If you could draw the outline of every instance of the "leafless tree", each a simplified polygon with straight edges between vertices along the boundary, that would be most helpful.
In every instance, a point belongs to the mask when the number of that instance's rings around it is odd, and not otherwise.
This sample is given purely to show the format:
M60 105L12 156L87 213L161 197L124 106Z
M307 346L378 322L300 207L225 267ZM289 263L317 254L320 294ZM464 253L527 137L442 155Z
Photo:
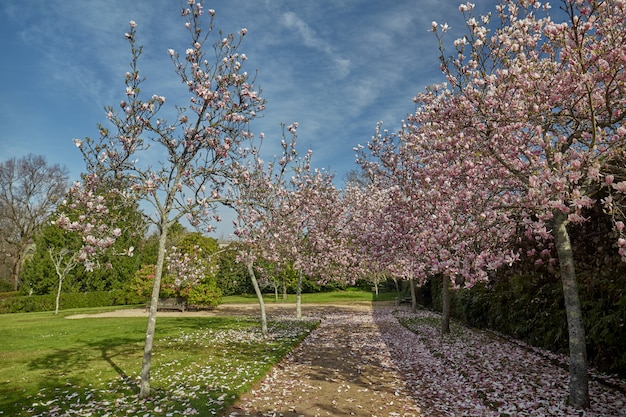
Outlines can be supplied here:
M19 276L27 253L32 248L34 235L38 227L45 221L52 210L56 207L67 191L69 174L67 168L57 164L49 165L44 157L30 154L21 158L12 158L0 164L0 261L10 270L11 280L16 291L19 287Z

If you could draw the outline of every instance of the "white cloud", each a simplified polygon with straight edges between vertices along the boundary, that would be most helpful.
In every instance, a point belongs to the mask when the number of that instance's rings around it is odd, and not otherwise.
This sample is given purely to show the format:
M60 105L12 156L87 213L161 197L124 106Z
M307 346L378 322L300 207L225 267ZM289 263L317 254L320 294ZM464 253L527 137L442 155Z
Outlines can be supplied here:
M350 74L351 63L349 59L339 54L331 41L324 39L320 36L303 20L293 12L284 12L281 17L281 21L286 28L295 30L297 34L301 37L305 46L319 51L332 62L336 75L340 78L344 78Z
M377 122L382 119L391 130L413 109L412 97L426 85L439 80L436 39L428 31L431 20L446 21L459 28L457 2L442 2L438 0L405 0L373 2L369 0L322 0L315 2L230 0L216 4L204 4L216 9L216 28L233 33L242 27L249 28L241 49L249 58L244 65L249 74L259 69L258 82L268 100L267 112L252 126L255 133L265 131L267 138L266 149L271 150L280 137L280 122L299 122L301 152L311 145L315 151L313 164L341 171L353 164L352 147L369 139ZM123 34L132 18L138 23L138 41L145 46L140 69L148 79L143 92L164 95L168 104L188 105L188 93L174 74L167 52L169 47L181 51L188 37L179 14L180 2L175 0L108 0L104 2L77 0L30 0L17 7L3 4L3 17L22 32L20 54L29 58L24 64L30 79L17 79L25 93L6 89L9 97L17 97L26 104L12 113L23 116L17 120L0 119L14 135L22 135L20 125L28 124L29 120L42 119L38 114L49 114L50 109L33 107L33 101L21 98L28 94L46 96L49 103L71 102L73 114L57 115L57 126L40 126L30 123L32 135L50 138L48 142L65 141L71 146L72 137L58 127L71 127L73 136L81 137L93 134L96 123L104 121L102 106L119 102L124 92L123 75L128 69L130 54ZM6 62L18 61L20 57L6 53Z
M314 150L313 166L337 171L339 182L345 172L355 167L353 147L368 140L381 119L389 130L395 130L407 113L413 110L412 97L426 85L441 80L438 67L436 38L428 31L432 20L451 23L453 28L464 28L458 19L458 3L438 0L400 0L375 2L370 0L321 0L314 2L286 0L230 0L213 4L205 2L205 10L212 6L216 11L215 27L229 34L245 27L249 30L240 49L249 58L243 65L250 74L259 71L257 82L268 101L263 117L255 121L251 129L257 134L264 131L267 138L263 148L267 160L278 150L281 133L280 123L299 122L299 152L304 153L309 147ZM167 98L166 106L188 106L188 92L174 73L167 52L168 47L183 52L189 38L179 13L179 0L111 0L96 2L80 0L30 0L17 6L10 1L0 7L0 40L4 45L4 62L12 62L15 66L0 66L0 88L4 99L0 106L0 122L5 127L0 135L0 153L5 157L19 156L33 149L46 153L50 162L68 163L80 170L82 161L72 142L72 138L97 135L96 123L104 122L103 105L117 106L124 93L124 72L129 69L130 51L123 35L131 19L137 22L138 40L144 47L140 70L148 78L143 91L149 95L156 93ZM218 225L217 235L230 232L230 220ZM158 164L159 156L155 151L142 162ZM159 115L171 119L174 110Z

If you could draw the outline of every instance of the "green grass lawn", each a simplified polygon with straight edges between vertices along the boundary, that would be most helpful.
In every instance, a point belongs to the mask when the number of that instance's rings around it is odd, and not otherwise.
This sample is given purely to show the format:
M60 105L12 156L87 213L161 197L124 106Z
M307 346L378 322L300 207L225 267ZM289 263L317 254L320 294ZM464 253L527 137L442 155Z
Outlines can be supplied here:
M312 293L306 293L302 294L302 303L330 303L367 302L376 301L373 292L350 288L342 291ZM222 298L222 303L258 303L256 295L252 294L250 295L226 296ZM286 300L283 299L282 294L279 294L277 302L274 294L264 294L264 301L268 303L278 302L296 303L296 294L288 294ZM377 301L384 301L395 300L396 292L386 292L380 293Z
M286 320L270 323L270 338L261 338L259 323L251 319L220 317L158 317L151 378L154 396L148 401L137 400L137 388L147 322L145 318L107 318L65 319L67 315L95 310L62 311L56 316L51 312L0 315L0 415L13 416L56 415L71 411L73 415L115 416L120 415L186 415L185 409L197 409L200 415L212 415L231 403L261 377L314 327L315 323Z

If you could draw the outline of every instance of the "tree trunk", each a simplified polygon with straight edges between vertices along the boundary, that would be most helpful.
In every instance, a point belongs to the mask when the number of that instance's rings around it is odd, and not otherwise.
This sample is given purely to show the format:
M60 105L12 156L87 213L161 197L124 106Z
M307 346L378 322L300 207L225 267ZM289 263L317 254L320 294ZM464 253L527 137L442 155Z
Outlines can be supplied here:
M299 272L296 291L296 316L297 320L302 318L301 299L301 293L302 287L303 275L302 271L299 271Z
M394 275L393 279L395 286L397 295L397 299L400 300L401 296L402 298L400 287L398 281L398 280Z
M76 264L75 255L73 254L66 260L66 255L70 254L70 251L66 249L58 249L55 254L55 249L51 248L48 251L50 258L55 268L55 271L59 280L59 284L57 292L56 301L55 316L58 312L60 307L60 298L63 282L68 273L75 268Z
M410 290L411 296L411 300L412 310L413 312L417 312L417 307L416 290L415 285L414 278L410 278L409 283Z
M282 296L283 300L287 300L287 287L286 278L283 278L282 285L283 294Z
M17 259L14 266L11 270L12 277L14 285L14 291L18 291L19 289L20 280L19 279L24 266L26 260L29 255L29 252L35 248L35 244L31 242L32 243L20 243L20 248L17 254Z
M446 275L442 275L442 316L441 331L442 335L450 333L450 319L451 311L450 288L449 290L450 282L450 278Z
M275 302L278 302L279 300L279 291L278 284L275 284L274 286Z
M569 337L569 369L570 375L569 398L569 404L575 407L584 408L589 406L588 376L587 367L586 339L581 307L578 290L572 250L567 229L567 218L563 213L557 212L554 217L555 225L555 241L559 263L565 303Z
M55 315L57 315L59 310L60 303L60 299L61 291L62 287L63 277L59 276L59 282L57 294L56 299Z
M140 398L146 398L150 396L150 381L151 363L154 338L156 327L156 320L161 281L163 273L165 254L165 248L167 240L168 227L163 227L160 235L157 261L150 305L147 329L144 347L144 352L142 362L140 388Z
M19 278L21 267L21 256L15 263L11 271L14 284L14 291L18 291L19 289Z
M266 312L265 310L265 306L262 294L257 280L254 272L254 268L252 262L247 263L247 268L251 281L259 302L261 314L261 324L262 334L265 335L268 333Z

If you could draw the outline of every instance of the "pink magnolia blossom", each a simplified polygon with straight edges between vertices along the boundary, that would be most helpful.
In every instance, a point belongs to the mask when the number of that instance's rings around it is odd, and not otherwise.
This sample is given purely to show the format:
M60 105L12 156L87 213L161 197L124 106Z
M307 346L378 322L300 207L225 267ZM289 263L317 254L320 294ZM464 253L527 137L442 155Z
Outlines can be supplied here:
M173 74L188 95L188 101L172 107L175 122L171 124L157 114L167 103L162 95L144 93L140 59L143 49L137 43L136 25L132 24L126 35L132 56L130 75L125 78L124 100L120 103L121 113L109 106L105 109L110 127L100 128L100 138L94 139L86 138L80 149L90 172L109 178L124 184L123 192L153 209L148 215L148 219L161 234L153 295L153 300L146 340L146 353L142 367L141 397L149 395L149 365L151 357L151 347L159 288L165 260L165 243L170 228L176 221L187 218L192 226L205 229L213 228L213 214L218 204L231 204L237 197L238 189L249 177L247 161L252 152L258 151L248 124L264 110L265 101L257 92L241 61L239 50L244 33L233 35L214 30L213 11L209 11L209 22L203 23L203 7L201 2L189 0L181 13L190 38L187 43L168 50L169 59L173 65ZM109 240L94 236L97 242L108 244ZM218 43L205 41L218 35ZM186 51L184 55L175 54L175 50ZM155 155L162 155L163 159L155 160Z

